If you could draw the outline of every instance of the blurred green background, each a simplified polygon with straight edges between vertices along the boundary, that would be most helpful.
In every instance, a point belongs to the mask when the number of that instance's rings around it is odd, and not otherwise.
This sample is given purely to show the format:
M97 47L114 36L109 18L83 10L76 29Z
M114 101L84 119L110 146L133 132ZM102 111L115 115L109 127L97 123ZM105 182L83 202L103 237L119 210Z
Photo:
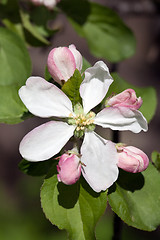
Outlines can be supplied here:
M19 143L24 135L32 129L44 121L34 118L17 125L10 125L0 124L0 161L1 165L0 170L0 240L29 240L67 240L67 235L65 231L60 231L49 222L45 217L42 211L40 203L40 188L43 182L42 178L31 177L25 175L18 170L18 164L21 159L18 149ZM118 64L117 70L120 75L129 82L135 85L144 87L152 85L156 88L158 99L160 95L159 81L160 77L160 46L159 42L160 36L160 7L159 0L136 0L132 1L128 0L98 0L96 1L110 7L117 11L126 23L133 31L136 37L137 43L137 48L136 53L133 57ZM33 65L33 75L44 76L44 72L48 54L51 48L59 46L66 46L73 43L86 59L93 64L97 59L92 56L89 51L85 40L78 37L64 16L60 16L55 24L63 26L60 32L53 37L51 47L41 48L30 48L30 54ZM153 150L160 151L159 140L159 132L160 112L159 105L155 117L151 122L149 126L149 131L146 133L135 134L127 132L121 133L121 141L138 147L148 154L149 158ZM109 207L106 212L97 225L96 230L96 235L98 240L111 240L113 233L113 214ZM160 228L153 232L145 232L134 229L124 224L123 223L122 240L141 240L160 239ZM155 3L157 4L158 8L155 8Z

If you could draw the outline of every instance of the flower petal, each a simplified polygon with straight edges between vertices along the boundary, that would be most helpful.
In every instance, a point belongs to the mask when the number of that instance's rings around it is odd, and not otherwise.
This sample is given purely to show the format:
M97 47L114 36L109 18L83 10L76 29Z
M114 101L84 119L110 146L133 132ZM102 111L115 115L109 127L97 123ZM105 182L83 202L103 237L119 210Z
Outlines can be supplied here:
M55 121L50 121L50 122L43 124L29 132L22 140L20 144L20 148L19 149L21 154L26 160L31 161L41 161L46 160L58 153L71 137L73 134L75 128L76 127L72 125L68 125L67 123Z
M69 49L72 53L74 56L74 58L76 63L76 67L80 72L82 69L82 65L83 61L82 56L78 50L76 48L74 44L70 44L72 45L69 45Z
M93 132L87 132L89 133L85 133L84 141L81 148L81 153L82 155L81 160L85 165L84 167L82 164L82 173L84 177L88 183L92 188L94 191L99 192L108 188L115 182L118 176L118 169L117 165L118 157L117 152L115 146L115 144L102 138L98 135Z
M40 77L30 77L26 82L26 86L22 86L19 91L19 95L21 99L30 112L35 115L41 117L53 117L51 116L60 117L68 117L69 115L72 111L72 104L68 97L57 87L53 84L48 82L44 79Z
M61 80L65 80L66 81L73 75L76 68L76 62L73 54L69 48L65 47L59 47L51 50L48 56L47 66L50 73L54 80L61 84Z
M94 123L101 126L105 128L110 128L113 130L129 130L135 133L139 133L141 130L146 131L148 130L147 122L146 120L140 111L136 110L132 110L126 107L108 107L99 112L96 116L94 120Z
M113 80L110 74L109 75L109 70L105 63L103 61L99 61L92 67L88 68L85 72L85 77L80 87L80 94L83 100L83 102L84 112L87 113L101 102L105 96L107 92L109 87L113 81Z

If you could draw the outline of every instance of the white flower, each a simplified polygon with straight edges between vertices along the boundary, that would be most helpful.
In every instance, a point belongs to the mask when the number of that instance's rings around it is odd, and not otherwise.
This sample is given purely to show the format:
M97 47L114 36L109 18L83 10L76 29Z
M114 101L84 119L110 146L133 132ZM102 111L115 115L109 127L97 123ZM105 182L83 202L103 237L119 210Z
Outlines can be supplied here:
M41 117L58 117L68 119L68 122L60 121L51 121L36 128L27 134L22 140L20 144L20 154L26 159L30 161L41 161L46 160L57 154L73 135L84 131L84 139L81 148L81 161L84 165L82 167L82 173L88 184L92 187L94 191L99 192L108 188L115 182L118 176L118 169L117 164L118 158L115 144L110 141L106 140L98 135L93 131L95 123L96 124L105 128L110 128L114 130L129 130L136 133L147 130L147 124L146 120L141 113L137 110L130 109L125 107L109 107L105 108L96 115L90 111L102 101L106 94L113 80L109 73L108 67L102 61L98 61L93 67L89 68L85 71L85 78L80 87L80 94L84 108L74 112L72 108L72 104L69 98L58 88L54 85L39 77L31 77L27 80L26 85L19 90L19 95L23 102L32 114Z

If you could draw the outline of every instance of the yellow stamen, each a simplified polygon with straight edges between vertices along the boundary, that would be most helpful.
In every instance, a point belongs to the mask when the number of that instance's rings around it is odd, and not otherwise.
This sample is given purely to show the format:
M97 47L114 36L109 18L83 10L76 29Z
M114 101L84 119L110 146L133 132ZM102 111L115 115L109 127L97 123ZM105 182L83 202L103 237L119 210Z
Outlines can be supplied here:
M73 114L71 112L69 115L69 118L73 117Z

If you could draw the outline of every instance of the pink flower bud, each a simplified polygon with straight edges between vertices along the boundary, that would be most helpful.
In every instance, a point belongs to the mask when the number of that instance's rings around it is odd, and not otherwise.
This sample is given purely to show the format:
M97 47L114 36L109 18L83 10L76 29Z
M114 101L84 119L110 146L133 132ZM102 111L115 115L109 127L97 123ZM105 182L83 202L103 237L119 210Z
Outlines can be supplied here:
M73 44L68 47L61 47L55 48L51 50L48 56L48 60L47 64L49 73L50 73L54 80L60 84L62 84L61 81L62 80L66 81L73 75L76 68L80 71L81 71L82 67L82 57L78 50L76 50L76 48Z
M31 0L31 1L34 5L38 5L37 6L42 4L42 0Z
M61 156L59 162L57 166L57 170L59 174L57 176L59 182L62 182L66 184L66 185L70 185L75 183L80 177L81 173L81 167L80 160L78 156L74 154L70 154L66 153Z
M56 6L56 4L61 0L31 0L32 3L38 6L39 5L43 5L47 7L49 9L54 9L52 8Z
M149 162L149 160L147 156L144 152L139 149L135 147L131 146L123 147L125 146L118 146L117 144L118 156L119 156L118 163L118 167L121 168L126 171L129 172L135 173L144 171L148 166Z
M137 98L135 91L132 89L127 89L125 90L119 94L116 95L111 98L107 101L107 105L115 107L125 107L133 109L137 109L136 110L140 108L142 104L142 102L143 102L141 97Z

